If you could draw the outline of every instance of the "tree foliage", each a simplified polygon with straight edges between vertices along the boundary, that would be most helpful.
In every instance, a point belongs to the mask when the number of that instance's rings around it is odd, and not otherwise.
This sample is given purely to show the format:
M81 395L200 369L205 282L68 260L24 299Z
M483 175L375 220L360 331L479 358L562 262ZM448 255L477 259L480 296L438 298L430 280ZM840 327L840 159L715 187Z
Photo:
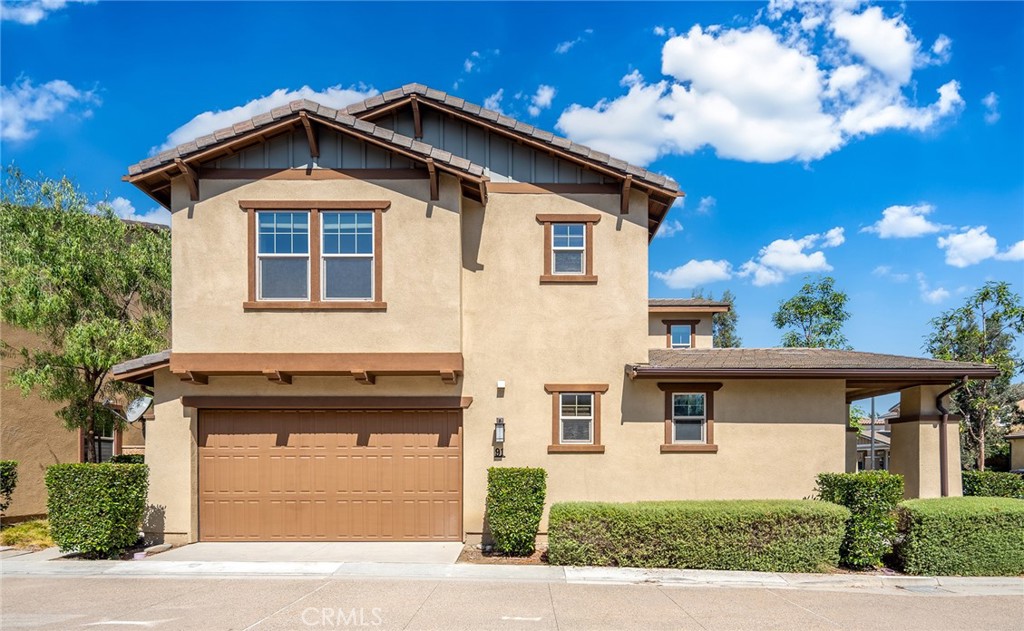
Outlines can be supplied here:
M850 315L846 308L848 297L846 293L835 289L835 280L827 275L814 280L808 279L795 296L781 303L772 317L773 324L779 329L786 329L782 339L782 345L786 347L810 347L844 349L849 348L846 338L842 332L842 327Z
M724 313L716 313L712 314L713 336L713 345L717 348L732 348L741 346L742 340L737 332L738 316L736 309L734 293L726 289L718 300L730 305L729 311ZM692 298L715 300L713 292L705 296L702 289L695 289L692 293Z
M39 334L46 342L42 348L3 348L4 353L20 355L21 363L11 371L10 380L26 395L35 387L43 399L66 404L57 412L67 428L86 430L86 459L96 461L93 437L99 422L117 422L99 402L105 398L129 395L133 387L109 380L110 367L129 358L158 351L165 346L170 314L170 232L121 221L104 202L93 207L68 178L29 180L14 167L8 170L0 203L0 259L0 318L4 323Z
M1024 334L1024 306L1019 295L1012 291L1009 283L990 281L966 299L962 306L945 312L931 321L932 330L926 339L925 349L934 357L940 359L990 364L998 368L1000 375L992 380L969 380L966 385L951 395L952 409L964 418L961 424L965 448L979 470L985 470L986 440L991 436L999 440L1019 415L1016 405L1020 391L1011 384L1011 379L1020 371L1021 359L1015 348L1015 337Z

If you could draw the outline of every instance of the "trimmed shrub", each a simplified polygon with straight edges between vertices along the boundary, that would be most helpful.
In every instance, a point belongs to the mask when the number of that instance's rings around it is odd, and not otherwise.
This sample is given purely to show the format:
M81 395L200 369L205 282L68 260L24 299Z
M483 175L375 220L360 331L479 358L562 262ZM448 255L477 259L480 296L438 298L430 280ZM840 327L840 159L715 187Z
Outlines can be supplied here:
M523 468L493 467L488 470L488 492L486 502L487 521L495 549L502 553L519 556L527 556L533 553L546 496L546 470L539 468Z
M901 538L895 549L905 573L921 575L1007 576L1024 575L1024 501L1008 498L972 497L950 497L944 498L909 500L901 503L898 509Z
M45 480L48 493L47 505L52 538L62 551L76 551L87 557L111 557L136 543L146 506L148 486L148 466L138 464L105 464L58 464L48 467Z
M554 504L549 513L549 563L561 565L577 565L771 571L824 571L837 565L846 521L851 516L847 509L833 504L808 500L734 501L697 501L645 502L621 504L584 502Z
M0 513L6 512L12 500L12 496L17 484L18 477L17 466L17 461L9 460L0 460Z
M1024 476L1014 473L990 471L963 471L962 476L964 496L1005 497L1020 499L1024 499Z
M897 532L896 506L903 500L904 481L902 476L891 474L886 471L864 471L857 473L823 473L818 475L816 493L821 500L841 505L850 510L851 515L847 523L841 553L841 563L854 567L873 567L882 565L882 557L890 551Z
M119 454L111 456L110 462L114 464L144 464L144 454Z

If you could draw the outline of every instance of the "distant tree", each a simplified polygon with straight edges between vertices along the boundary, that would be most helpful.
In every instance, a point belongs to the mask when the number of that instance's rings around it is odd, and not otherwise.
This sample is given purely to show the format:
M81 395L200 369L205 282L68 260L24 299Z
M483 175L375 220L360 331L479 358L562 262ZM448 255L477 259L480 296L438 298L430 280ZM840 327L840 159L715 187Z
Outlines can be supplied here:
M66 404L57 413L69 430L83 429L86 434L86 461L98 461L94 438L98 426L117 421L100 403L104 398L132 394L133 386L109 380L110 367L129 358L157 351L165 345L170 313L170 233L121 221L105 203L93 208L69 179L33 181L12 166L7 172L0 201L0 317L3 323L37 333L47 342L40 348L2 348L5 355L19 354L22 362L10 372L10 380L26 395L37 386L43 399Z
M931 321L932 330L926 339L925 349L936 359L986 363L998 368L999 376L992 380L969 380L965 386L951 395L952 409L963 417L961 425L965 440L965 450L974 457L977 469L984 470L987 436L992 435L999 440L1013 422L1021 416L1016 404L1021 396L1021 389L1010 384L1012 379L1021 369L1021 358L1014 347L1015 337L1024 334L1024 306L1019 295L1012 291L1009 283L990 281L968 298L962 306L945 312Z
M729 312L712 314L713 336L713 345L717 348L723 348L740 347L742 341L737 332L738 315L736 311L734 294L729 290L724 290L719 301L730 304ZM715 300L713 292L705 296L703 290L699 288L692 291L692 298Z
M842 349L849 348L846 337L842 334L842 327L851 315L845 310L848 299L847 293L834 289L835 280L831 277L825 276L814 280L808 279L796 295L781 303L772 317L773 324L779 329L790 328L783 334L782 345L786 347L813 347Z
M858 435L863 435L863 426L865 421L869 420L869 417L865 411L858 406L850 406L849 411L849 427L857 430Z

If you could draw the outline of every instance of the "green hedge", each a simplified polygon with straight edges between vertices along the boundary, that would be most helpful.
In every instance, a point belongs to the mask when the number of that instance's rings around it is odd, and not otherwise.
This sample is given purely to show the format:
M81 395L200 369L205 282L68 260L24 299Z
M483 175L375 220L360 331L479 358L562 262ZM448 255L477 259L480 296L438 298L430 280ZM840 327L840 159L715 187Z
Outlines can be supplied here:
M1024 499L1024 476L1014 473L990 471L963 471L962 476L964 496L1005 497L1020 499Z
M59 464L50 466L46 472L47 504L52 538L62 551L76 551L88 557L113 556L136 543L146 506L148 486L148 466L139 464Z
M1008 498L968 497L909 500L901 504L898 509L901 540L895 548L904 572L917 575L1011 576L1024 574L1024 501Z
M904 481L902 476L890 474L886 471L865 471L857 473L823 473L818 475L816 493L821 500L845 506L852 512L847 524L841 552L841 562L855 568L882 566L882 556L890 552L897 532L896 507L903 499Z
M144 454L118 454L111 457L110 462L116 464L144 464Z
M539 468L525 468L493 467L488 470L488 492L486 502L486 518L495 549L506 554L524 556L532 554L535 548L536 537L544 507L546 492L546 470Z
M17 466L17 461L9 460L0 460L0 513L6 512L12 500L12 496L17 484L18 477Z
M846 508L823 502L806 500L736 501L699 501L645 502L626 504L596 503L560 503L550 507L548 562L560 565L577 565L775 571L822 571L837 566L846 521L851 514Z

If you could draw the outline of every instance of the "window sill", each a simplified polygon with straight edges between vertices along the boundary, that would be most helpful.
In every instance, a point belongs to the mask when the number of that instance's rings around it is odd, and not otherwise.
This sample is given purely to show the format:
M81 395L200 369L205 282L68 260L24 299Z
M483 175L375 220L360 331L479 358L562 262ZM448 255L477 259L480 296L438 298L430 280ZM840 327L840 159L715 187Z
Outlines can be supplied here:
M245 301L242 308L247 311L387 311L387 302L361 301L342 302L280 301Z
M660 453L718 453L718 445L714 444L664 444L660 446Z
M599 278L595 275L586 275L567 274L563 275L540 275L540 284L597 284Z
M549 454L554 453L605 453L605 446L601 445L581 444L577 445L563 444L557 445L549 445L547 451Z

